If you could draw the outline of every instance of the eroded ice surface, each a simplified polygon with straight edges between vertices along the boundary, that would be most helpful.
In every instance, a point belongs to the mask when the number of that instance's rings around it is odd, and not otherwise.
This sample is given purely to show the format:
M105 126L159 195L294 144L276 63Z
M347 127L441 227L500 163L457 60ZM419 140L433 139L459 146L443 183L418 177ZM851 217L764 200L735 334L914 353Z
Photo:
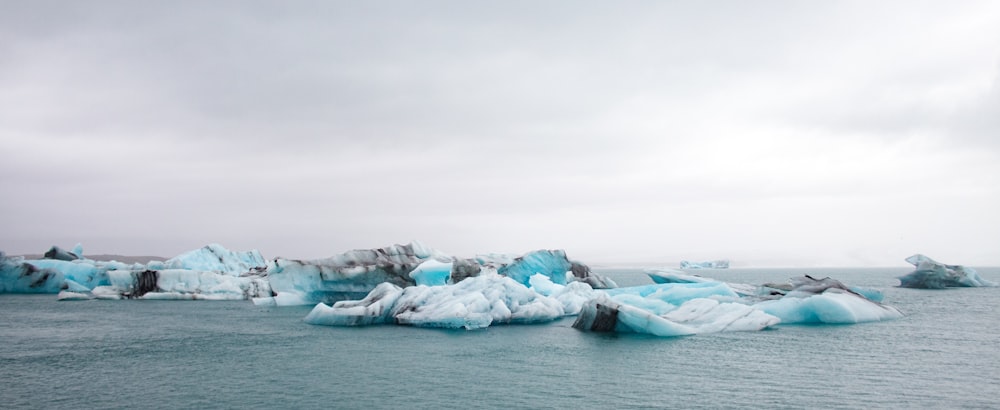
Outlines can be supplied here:
M899 287L929 289L942 289L952 287L990 287L997 286L996 283L983 279L974 269L958 265L948 265L937 262L921 254L916 254L906 259L907 262L915 266L915 270L909 274L899 277L900 283Z
M479 276L466 279L456 284L437 286L416 285L402 288L390 283L384 283L378 286L363 299L358 301L341 301L331 305L317 304L305 319L307 323L322 325L362 325L390 323L428 327L478 329L487 327L495 323L534 323L551 321L567 315L564 305L556 298L543 295L511 278L494 273L485 273Z

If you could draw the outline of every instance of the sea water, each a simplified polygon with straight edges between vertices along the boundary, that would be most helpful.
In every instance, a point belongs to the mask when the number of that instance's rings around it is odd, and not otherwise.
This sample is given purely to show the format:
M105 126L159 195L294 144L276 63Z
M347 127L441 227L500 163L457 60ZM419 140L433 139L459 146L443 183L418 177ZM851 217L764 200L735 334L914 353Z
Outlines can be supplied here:
M279 308L254 306L251 302L113 301L58 302L54 295L0 295L0 407L8 408L702 408L1000 408L1000 288L922 290L893 288L907 268L893 269L741 269L690 271L725 281L751 283L782 281L796 275L831 276L851 285L877 287L885 292L884 302L900 309L907 316L894 321L849 325L796 326L780 325L771 331L722 333L675 338L581 332L571 327L572 317L549 324L496 326L476 331L428 329L387 325L357 328L311 326L302 321L312 306ZM653 283L640 270L598 269L624 286ZM979 268L988 280L1000 280L1000 268Z

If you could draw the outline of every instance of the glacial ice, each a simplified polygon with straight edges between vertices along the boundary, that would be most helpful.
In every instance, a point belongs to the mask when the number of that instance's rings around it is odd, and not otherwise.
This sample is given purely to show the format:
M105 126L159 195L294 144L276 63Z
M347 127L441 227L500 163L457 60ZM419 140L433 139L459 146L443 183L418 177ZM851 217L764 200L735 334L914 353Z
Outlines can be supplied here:
M79 244L71 253L53 246L50 259L33 260L0 255L0 292L58 293L58 300L114 299L251 300L260 305L315 305L304 321L318 325L351 326L394 324L428 327L478 329L500 324L549 322L569 316L578 316L573 326L583 330L676 336L728 331L754 331L782 324L809 323L856 323L900 318L900 311L880 303L883 295L878 290L850 287L830 278L817 279L807 275L784 283L757 285L724 282L671 269L645 270L655 284L618 288L610 279L599 276L584 264L570 260L562 250L538 250L521 255L485 254L466 259L453 257L418 243L349 251L326 259L307 261L279 258L267 262L257 251L234 252L214 243L164 261L139 264L94 261L83 257ZM972 269L938 264L925 258L914 261L918 268L937 273L939 268L961 280L985 283Z
M680 269L725 269L729 268L730 261L722 259L724 260L703 261L699 262L695 262L684 260L680 261Z
M808 275L791 280L791 289L779 299L761 301L754 306L781 319L784 324L805 323L849 324L887 320L899 318L903 315L896 309L869 298L838 281L830 278L816 279Z
M234 276L252 272L256 273L263 272L267 267L267 262L258 250L253 250L242 252L231 251L218 244L210 244L201 248L184 253L163 262L161 267L158 262L150 262L151 268L164 269L180 269L197 271L214 272Z
M329 258L310 261L291 260L278 258L267 269L268 277L276 296L254 299L254 303L261 305L297 305L323 303L330 305L339 301L360 299L380 284L387 282L402 288L418 285L437 286L460 283L469 278L477 277L483 272L496 272L526 286L531 275L540 274L546 276L554 283L582 282L601 287L614 287L614 282L592 272L586 265L568 260L563 250L538 250L519 256L496 254L479 255L472 260L453 257L417 242L406 245L396 245L375 249L354 250Z
M615 298L604 295L589 301L577 318L573 325L577 329L599 332L640 333L658 336L679 336L726 331L751 331L760 330L778 324L781 319L749 306L732 302L722 302L713 299L701 298L692 299L661 314L634 304L627 303L620 298Z
M959 265L948 265L937 262L921 254L917 254L905 259L907 262L915 266L915 270L909 274L899 277L900 283L899 287L908 288L933 289L942 289L952 287L995 287L996 283L983 279L974 269Z
M331 306L321 303L316 305L305 319L307 323L322 325L361 325L389 323L427 327L476 329L484 328L496 323L535 323L555 320L566 314L563 304L556 299L542 295L509 277L502 276L496 273L486 273L454 284L437 286L417 285L402 288L390 283L384 283L378 286L363 299L358 301L338 301Z

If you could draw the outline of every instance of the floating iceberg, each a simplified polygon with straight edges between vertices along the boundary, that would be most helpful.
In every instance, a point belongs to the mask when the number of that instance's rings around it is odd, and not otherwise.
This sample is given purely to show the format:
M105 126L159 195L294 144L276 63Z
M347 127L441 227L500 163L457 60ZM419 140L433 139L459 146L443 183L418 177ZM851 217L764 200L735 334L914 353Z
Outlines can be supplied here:
M698 262L694 262L683 260L680 263L680 269L725 269L729 268L730 262L727 260L719 260Z
M948 265L937 262L921 254L916 254L906 259L907 262L915 266L915 270L909 274L899 277L900 283L899 287L908 288L933 289L942 289L952 287L990 287L997 286L996 283L983 279L974 269L958 265Z
M231 251L218 244L212 244L187 252L162 262L149 262L148 267L152 269L179 269L220 273L232 276L248 273L260 273L266 270L268 264L259 251L253 250L242 252Z
M82 247L78 244L72 253L53 246L46 254L46 259L32 260L4 257L0 261L0 293L59 293L58 300L113 299L144 298L149 299L247 299L273 296L263 271L267 264L257 251L233 252L214 244L184 254L164 262L151 262L147 264L128 264L112 261L95 261L82 257Z
M537 273L528 278L527 284L494 272L491 267L484 267L483 274L459 282L433 286L419 285L404 287L384 282L359 300L317 304L304 321L312 325L355 326L378 324L396 324L429 327L477 329L497 324L546 322L568 316L579 315L573 327L589 331L643 333L661 336L678 336L727 331L756 331L782 323L856 323L891 319L902 316L897 310L874 301L833 279L796 278L786 285L774 285L785 289L773 295L762 286L730 284L702 277L677 277L687 281L610 289L594 289L584 282L555 283L548 275Z
M645 269L644 272L652 279L654 283L662 284L671 283L694 283L719 282L716 280L671 269ZM736 292L746 296L755 295L759 293L759 288L753 285L734 283L725 283Z
M390 283L380 284L363 299L358 301L341 301L331 305L317 304L305 319L307 323L321 325L349 326L391 323L426 327L480 329L496 323L535 323L551 321L566 316L564 305L556 298L543 295L509 277L489 273L466 279L456 284L437 286L418 285L402 288Z
M791 288L779 299L762 301L753 306L781 319L781 323L790 324L822 323L833 324L848 324L896 319L903 316L897 309L880 303L834 279L829 278L817 279L805 274L805 276L791 280ZM879 300L882 294L877 293Z
M214 300L251 299L258 305L308 305L361 298L384 282L403 288L417 285L434 286L458 283L486 272L506 277L525 286L534 276L541 275L555 287L573 283L586 283L593 287L615 287L614 282L592 272L586 265L569 260L563 250L537 250L521 256L490 254L471 259L456 258L415 242L409 244L351 251L325 259L306 261L278 258L269 262L256 250L241 252L231 251L217 244L211 244L164 261L151 261L147 264L94 261L83 257L80 244L70 252L54 246L46 254L49 258L37 260L2 257L0 261L0 293L59 293L59 300L152 298Z
M691 299L676 307L668 304L662 304L670 310L659 314L654 310L641 308L635 304L623 303L621 298L617 299L606 296L601 296L588 302L573 325L577 329L600 332L640 333L658 336L679 336L726 331L751 331L760 330L779 323L780 319L747 305L704 298ZM654 299L642 302L654 305L660 304Z
M493 272L526 286L533 275L541 274L556 284L565 284L569 282L583 282L595 287L615 287L614 282L592 272L586 265L568 260L563 250L538 250L519 256L496 254L480 255L473 259L456 258L416 242L405 245L396 245L375 249L354 250L330 258L308 261L277 259L267 268L268 277L276 296L253 300L258 305L301 305L321 303L331 305L339 301L360 299L384 282L403 288L419 285L434 286L459 283L470 278L477 277L483 272Z

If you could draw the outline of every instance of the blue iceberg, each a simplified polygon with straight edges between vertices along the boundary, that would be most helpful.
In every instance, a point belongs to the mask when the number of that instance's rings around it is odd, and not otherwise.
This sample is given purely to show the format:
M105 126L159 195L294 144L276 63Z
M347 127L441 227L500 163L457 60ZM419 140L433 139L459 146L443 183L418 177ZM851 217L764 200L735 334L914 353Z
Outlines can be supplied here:
M836 280L829 278L817 279L805 274L805 276L791 280L791 289L778 299L766 300L755 304L754 306L781 319L782 324L808 324L813 323L836 324L849 324L889 320L902 317L901 313L893 307L884 305L860 292ZM871 295L877 295L881 300L881 293L867 293Z
M129 264L113 261L95 261L82 256L82 246L77 245L71 253L54 246L48 251L45 259L32 260L4 257L0 258L0 293L58 293L58 300L118 299L173 299L228 300L248 299L273 296L265 273L266 263L257 251L232 252L216 243L162 262L152 261L147 264Z
M900 283L899 287L908 288L931 289L941 289L953 287L995 287L996 283L983 279L974 269L958 265L948 265L937 262L921 254L916 254L906 259L907 262L915 266L915 270L909 274L899 277Z
M395 245L383 248L355 250L329 258L309 261L291 260L278 258L268 267L267 274L276 296L256 299L254 303L262 305L303 305L321 303L329 305L341 301L361 299L382 283L390 283L402 289L417 285L438 286L453 284L490 272L498 274L526 286L532 276L541 274L556 284L564 285L570 282L581 282L600 287L615 287L614 282L592 272L586 265L569 260L563 250L538 250L519 256L500 254L480 255L473 259L456 258L415 241L406 245Z

